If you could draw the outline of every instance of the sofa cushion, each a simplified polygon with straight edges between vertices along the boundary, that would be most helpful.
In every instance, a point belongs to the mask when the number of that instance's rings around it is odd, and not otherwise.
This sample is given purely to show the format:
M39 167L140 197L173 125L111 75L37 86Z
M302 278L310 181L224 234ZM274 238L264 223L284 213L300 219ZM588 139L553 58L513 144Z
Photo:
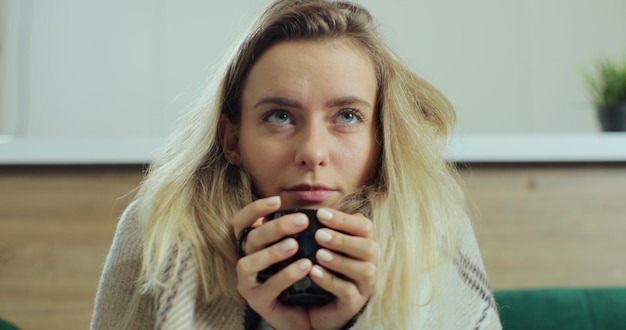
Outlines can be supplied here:
M574 330L609 329L626 329L626 288L549 288L545 289L507 290L498 290L494 293L504 330L525 329L570 329Z

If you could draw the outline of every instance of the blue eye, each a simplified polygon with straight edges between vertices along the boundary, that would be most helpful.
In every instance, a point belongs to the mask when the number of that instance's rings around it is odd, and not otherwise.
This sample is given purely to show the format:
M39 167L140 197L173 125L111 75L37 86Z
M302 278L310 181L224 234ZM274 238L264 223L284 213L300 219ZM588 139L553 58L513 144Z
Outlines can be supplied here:
M265 121L276 124L284 124L292 122L289 115L290 114L285 111L277 110L275 110L266 115L264 118Z
M339 113L337 117L337 121L342 124L354 124L359 122L363 120L361 116L356 110L352 109L346 109Z

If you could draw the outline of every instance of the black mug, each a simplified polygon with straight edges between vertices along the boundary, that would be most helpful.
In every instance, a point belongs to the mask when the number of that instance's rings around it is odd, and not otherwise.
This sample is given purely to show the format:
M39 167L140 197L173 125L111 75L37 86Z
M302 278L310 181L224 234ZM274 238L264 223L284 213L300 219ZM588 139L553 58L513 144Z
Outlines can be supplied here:
M281 262L277 263L258 273L257 278L260 282L264 282L270 277L297 260L304 258L310 259L313 264L317 264L315 254L320 247L315 240L314 235L317 230L324 227L317 218L315 209L296 209L298 208L277 211L265 217L265 221L270 221L287 214L296 213L304 213L309 219L309 225L304 231L290 236L298 241L299 249L295 255ZM311 306L320 306L332 302L336 297L332 294L322 289L307 276L293 284L279 295L278 300L283 304L288 305Z

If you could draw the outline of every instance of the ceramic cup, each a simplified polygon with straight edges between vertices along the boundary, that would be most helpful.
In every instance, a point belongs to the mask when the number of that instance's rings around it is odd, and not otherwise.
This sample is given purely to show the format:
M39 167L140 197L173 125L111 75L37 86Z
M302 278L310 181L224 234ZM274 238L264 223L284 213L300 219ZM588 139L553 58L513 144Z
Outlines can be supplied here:
M275 212L265 217L265 221L270 221L287 214L298 213L304 213L309 219L309 225L306 230L291 236L298 241L299 249L295 255L288 259L273 265L258 273L257 278L260 282L264 282L270 277L297 260L304 258L310 259L313 264L317 264L315 254L320 247L316 242L314 237L317 230L324 227L317 218L315 209L288 209ZM293 305L316 306L323 305L331 302L335 299L334 295L322 289L318 286L308 276L298 281L281 293L277 300L286 305Z

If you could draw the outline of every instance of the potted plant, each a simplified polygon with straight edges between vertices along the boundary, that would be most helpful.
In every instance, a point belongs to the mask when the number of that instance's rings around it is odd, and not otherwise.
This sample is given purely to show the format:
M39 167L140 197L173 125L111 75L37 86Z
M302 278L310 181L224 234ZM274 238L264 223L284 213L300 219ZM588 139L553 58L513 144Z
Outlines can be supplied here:
M626 131L626 58L621 61L613 61L605 59L597 62L594 71L583 75L593 104L596 108L598 112L598 118L601 125L602 131Z

